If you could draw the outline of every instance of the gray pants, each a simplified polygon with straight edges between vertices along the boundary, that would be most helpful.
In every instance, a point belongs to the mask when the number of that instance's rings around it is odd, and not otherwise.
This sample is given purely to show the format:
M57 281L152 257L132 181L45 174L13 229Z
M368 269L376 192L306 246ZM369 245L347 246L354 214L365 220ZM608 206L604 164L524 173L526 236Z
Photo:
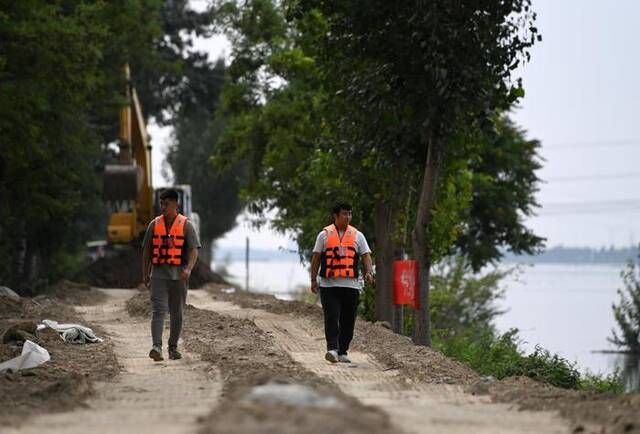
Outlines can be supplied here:
M151 288L150 295L152 310L151 330L153 346L162 347L162 337L165 317L168 309L170 319L170 334L168 344L169 347L176 347L181 333L183 320L183 312L186 302L188 286L188 282L181 280L157 279L152 278L150 285Z

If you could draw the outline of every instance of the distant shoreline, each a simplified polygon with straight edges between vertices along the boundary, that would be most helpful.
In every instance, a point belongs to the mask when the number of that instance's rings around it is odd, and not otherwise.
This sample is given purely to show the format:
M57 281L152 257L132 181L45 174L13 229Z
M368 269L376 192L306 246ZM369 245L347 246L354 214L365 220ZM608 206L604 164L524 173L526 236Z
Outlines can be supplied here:
M571 247L558 246L547 249L538 255L516 255L506 252L500 262L507 263L550 264L593 265L624 265L630 260L637 260L639 252L637 246L622 248L612 248ZM299 261L299 253L292 251L261 249L252 249L250 253L250 261ZM245 261L245 248L226 248L214 251L214 262L223 263L233 261Z
M637 246L622 248L610 248L568 247L558 246L546 250L538 255L516 255L506 252L501 261L506 263L523 262L535 264L554 264L593 265L600 264L623 265L630 260L637 260L639 251Z

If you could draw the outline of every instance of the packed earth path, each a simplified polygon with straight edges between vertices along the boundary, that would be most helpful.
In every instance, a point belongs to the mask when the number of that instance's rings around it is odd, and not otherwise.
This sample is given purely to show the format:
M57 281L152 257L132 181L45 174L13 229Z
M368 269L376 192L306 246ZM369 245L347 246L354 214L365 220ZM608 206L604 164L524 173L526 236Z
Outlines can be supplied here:
M96 392L83 406L72 411L31 416L23 425L2 432L17 433L119 433L152 433L229 432L265 433L278 432L278 426L259 423L234 427L251 412L260 420L273 420L273 408L243 407L243 400L223 392L227 380L214 363L201 361L199 355L182 348L184 359L155 363L148 358L149 338L148 318L128 315L126 301L137 295L144 304L146 294L131 290L109 289L102 291L108 296L100 305L75 307L88 324L99 324L113 342L121 371L112 381L93 384ZM360 404L388 418L389 425L379 432L419 433L570 433L570 423L551 412L519 411L515 405L491 403L489 396L476 396L464 391L463 386L454 384L435 384L414 381L396 369L390 369L368 352L350 352L353 364L330 364L323 359L325 345L322 331L318 324L298 314L268 312L260 309L242 307L229 301L220 300L206 290L191 290L188 297L188 304L203 314L210 311L223 321L248 321L271 339L281 359L286 357L304 370L333 384L350 399L357 400L346 413L358 420L363 413ZM319 409L303 410L300 421L308 425L308 417L326 418ZM326 432L321 424L312 429L284 429L280 432ZM217 428L213 425L205 426L207 413L224 423ZM345 420L341 433L358 432ZM232 358L245 359L247 354L229 354ZM295 413L285 409L285 417L291 419ZM345 418L345 414L333 413L336 418ZM267 373L270 369L268 364L263 367ZM225 416L232 425L225 425ZM357 347L366 347L366 341Z
M350 352L351 364L330 364L323 359L325 349L324 332L306 320L292 315L280 315L258 309L244 308L227 301L216 300L206 291L194 291L189 294L189 303L200 309L211 310L223 315L252 320L261 329L272 336L280 350L287 353L305 368L333 382L345 393L365 404L377 407L389 415L392 423L402 433L476 433L480 434L525 433L569 433L569 424L552 412L519 411L513 405L491 403L490 398L475 396L464 392L461 386L444 384L420 384L402 377L397 370L387 369L376 361L371 355L361 352Z
M149 324L146 319L129 317L125 307L126 302L132 295L133 291L129 289L103 290L107 296L104 302L95 306L75 307L88 323L101 325L113 341L116 354L120 367L120 374L111 382L94 383L95 392L81 408L68 412L31 416L20 427L0 429L4 433L88 433L96 434L109 433L188 433L197 431L197 420L209 412L219 398L222 386L218 372L209 365L199 361L199 356L183 352L183 360L154 363L148 358L149 342Z

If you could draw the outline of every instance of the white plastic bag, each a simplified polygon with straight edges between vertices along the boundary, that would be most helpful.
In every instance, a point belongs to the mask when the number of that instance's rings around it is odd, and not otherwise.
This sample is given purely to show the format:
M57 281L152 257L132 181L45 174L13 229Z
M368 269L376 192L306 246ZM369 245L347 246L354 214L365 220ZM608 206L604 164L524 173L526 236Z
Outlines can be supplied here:
M26 340L23 346L21 355L0 364L0 373L10 369L14 371L36 367L50 360L50 355L48 351L30 340Z

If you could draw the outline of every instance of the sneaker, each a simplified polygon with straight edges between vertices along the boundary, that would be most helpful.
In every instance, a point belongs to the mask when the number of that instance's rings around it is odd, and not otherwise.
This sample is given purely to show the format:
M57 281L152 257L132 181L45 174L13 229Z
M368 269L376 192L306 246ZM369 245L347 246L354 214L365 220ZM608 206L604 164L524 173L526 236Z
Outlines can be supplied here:
M170 347L168 351L169 353L169 359L173 360L177 360L182 358L182 356L180 352L174 347Z
M155 346L153 346L149 353L149 357L155 361L156 362L162 361L165 359L163 359L161 347Z
M338 361L342 363L351 363L351 361L347 356L346 354L341 354L343 355L338 355Z
M325 360L329 361L331 363L336 363L340 360L338 360L338 355L336 350L329 350L331 351L327 351L325 355Z

